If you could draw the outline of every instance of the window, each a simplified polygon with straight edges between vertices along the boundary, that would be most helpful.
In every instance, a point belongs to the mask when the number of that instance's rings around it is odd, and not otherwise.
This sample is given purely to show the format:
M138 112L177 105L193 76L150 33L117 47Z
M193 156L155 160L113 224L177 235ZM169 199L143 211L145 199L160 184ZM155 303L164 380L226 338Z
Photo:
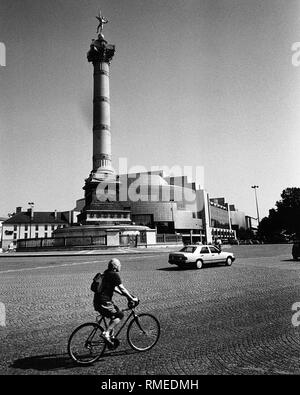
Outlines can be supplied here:
M181 249L180 252L193 253L195 252L196 248L197 247L185 247Z
M53 224L51 228L52 230L53 232L55 230L55 226Z
M39 226L37 224L35 227L36 232L37 231L39 230Z
M46 232L44 235L44 238L47 238L48 236L48 234Z
M45 225L44 228L46 232L48 229L48 225Z
M14 233L13 237L15 241L17 238L17 233Z
M219 253L220 251L216 248L212 246L210 247L211 253Z
M201 254L209 254L210 253L208 247L202 247L201 250Z
M28 231L28 225L25 225L25 231Z
M24 235L25 240L26 239L28 238L28 234L26 232Z
M14 231L17 231L17 226L15 225L14 227Z
M37 233L35 233L35 238L38 238L39 236L39 234Z

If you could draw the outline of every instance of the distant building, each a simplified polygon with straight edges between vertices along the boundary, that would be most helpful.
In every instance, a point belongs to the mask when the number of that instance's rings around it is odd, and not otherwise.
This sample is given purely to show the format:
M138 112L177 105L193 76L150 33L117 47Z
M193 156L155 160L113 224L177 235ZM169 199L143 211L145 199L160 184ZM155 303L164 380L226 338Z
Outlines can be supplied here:
M209 198L209 212L210 220L211 240L221 239L223 242L227 242L232 239L236 239L236 233L234 229L232 229L232 225L230 217L229 205L226 202L224 197L220 198Z
M59 227L65 227L74 222L74 216L72 211L60 212L55 211L51 212L36 212L29 208L27 211L22 211L21 207L16 207L16 213L9 218L2 222L2 247L5 251L12 243L15 247L18 239L27 239L48 238L52 237L52 232Z
M224 198L218 198L210 199L208 193L200 186L199 182L191 180L186 176L172 177L165 175L164 171L159 171L118 175L115 193L111 193L109 199L114 198L122 208L122 214L127 213L129 219L136 225L143 225L156 230L157 234L181 234L185 242L206 242L210 243L219 238L225 242L236 237L235 231L231 225L229 207ZM102 213L97 215L93 214L89 220L96 224L100 224L109 219ZM75 211L80 212L84 206L84 199L77 200ZM119 220L116 213L116 218L110 218L111 222Z
M237 238L239 238L244 235L247 229L246 216L244 212L237 209L236 209L234 205L230 205L229 207L230 211L230 217L232 229L236 231Z
M197 218L196 184L190 181L186 176L182 177L170 177L165 175L163 171L123 175L119 176L120 183L127 186L128 194L126 198L120 194L119 198L124 209L130 210L132 221L137 224L141 224L157 229L157 233L171 233L178 232L182 233L191 231L199 236L201 230L203 230L201 218ZM130 196L131 192L137 187L138 194L135 202L135 196Z
M245 218L246 222L246 229L250 230L251 231L255 234L257 233L258 227L258 219L250 216L246 216Z
M1 217L0 218L0 248L2 248L2 224L6 219L7 221L7 218Z
M250 239L257 234L258 226L258 221L257 219L247 215L242 211L237 210L234 205L230 205L230 217L231 221L232 229L235 230L238 238L243 240L244 239Z
M146 172L131 174L124 174L117 176L117 182L115 192L111 194L109 201L116 201L121 209L119 212L105 214L105 212L88 214L91 218L87 218L90 223L100 225L109 221L113 224L120 221L120 214L126 220L138 226L145 226L156 230L157 234L180 234L191 241L200 242L205 236L202 218L199 212L197 194L199 193L195 182L191 182L186 176L180 177L168 177L163 171L159 171ZM82 210L84 206L84 199L77 200L75 211L77 212ZM105 207L104 202L101 207Z

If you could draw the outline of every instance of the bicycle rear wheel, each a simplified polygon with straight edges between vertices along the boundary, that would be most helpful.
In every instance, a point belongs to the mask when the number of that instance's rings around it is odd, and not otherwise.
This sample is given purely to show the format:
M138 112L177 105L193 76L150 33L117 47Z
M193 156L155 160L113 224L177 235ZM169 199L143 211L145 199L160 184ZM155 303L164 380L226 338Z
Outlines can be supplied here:
M97 361L100 358L104 351L106 346L104 339L102 337L103 328L96 323L85 323L76 328L71 335L68 342L68 352L71 358L77 363L83 365L87 365Z
M128 327L127 332L127 338L128 342L133 349L139 351L145 351L149 350L154 347L158 340L160 335L160 326L159 322L153 315L149 314L139 314L131 321Z

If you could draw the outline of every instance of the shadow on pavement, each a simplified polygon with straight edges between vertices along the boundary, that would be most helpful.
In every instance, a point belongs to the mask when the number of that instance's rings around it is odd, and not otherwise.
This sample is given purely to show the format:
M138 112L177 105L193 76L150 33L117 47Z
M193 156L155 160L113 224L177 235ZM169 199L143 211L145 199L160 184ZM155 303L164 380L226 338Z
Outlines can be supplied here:
M176 271L191 270L196 271L194 270L198 270L193 264L185 266L180 267L176 266L172 267L169 267L159 268L155 270L162 271ZM225 265L221 264L216 264L210 263L212 264L207 264L203 265L202 270L201 268L200 271L210 268L219 267L225 267Z
M70 358L68 354L52 354L50 355L40 355L29 357L19 359L14 361L10 367L18 369L25 369L23 370L32 369L42 371L52 370L64 368L68 369L78 367Z
M156 269L156 270L161 271L177 271L181 270L180 268L176 266L177 267L165 267Z
M29 357L19 359L14 361L10 366L11 368L27 370L47 371L52 370L62 369L83 368L89 367L90 365L85 366L76 364L69 356L68 354L52 354L48 355L40 355ZM101 358L94 364L100 363L104 359L108 357L127 355L136 353L138 352L131 349L127 349L125 350L115 350L111 351L107 350Z
M292 259L282 259L281 262L295 262L293 263L299 262L300 264L300 261Z

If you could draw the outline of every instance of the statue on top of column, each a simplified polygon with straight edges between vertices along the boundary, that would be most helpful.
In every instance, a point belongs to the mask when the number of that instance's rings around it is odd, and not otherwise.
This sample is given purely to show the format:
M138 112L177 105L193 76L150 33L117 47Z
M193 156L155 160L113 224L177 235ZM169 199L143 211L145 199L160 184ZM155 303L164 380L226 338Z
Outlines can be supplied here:
M109 22L106 18L101 15L101 11L100 11L98 16L96 16L96 17L99 22L99 24L97 28L97 34L100 30L100 34L102 35L102 33L104 25L105 24Z

